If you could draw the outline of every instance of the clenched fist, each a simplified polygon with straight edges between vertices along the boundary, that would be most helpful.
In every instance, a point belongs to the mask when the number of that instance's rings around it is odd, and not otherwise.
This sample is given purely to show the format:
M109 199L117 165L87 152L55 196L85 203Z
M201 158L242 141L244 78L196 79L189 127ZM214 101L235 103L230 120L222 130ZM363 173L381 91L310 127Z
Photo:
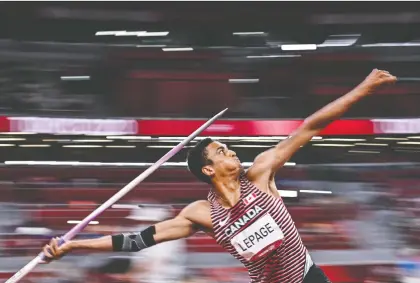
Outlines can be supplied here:
M374 69L366 78L363 82L363 84L373 90L383 85L392 84L396 82L397 78L389 73L389 72L382 70Z
M66 254L71 250L70 243L71 242L66 242L64 243L60 246L58 245L60 238L53 238L48 245L44 245L43 252L45 256L44 262L47 263L51 262L51 261L59 259Z

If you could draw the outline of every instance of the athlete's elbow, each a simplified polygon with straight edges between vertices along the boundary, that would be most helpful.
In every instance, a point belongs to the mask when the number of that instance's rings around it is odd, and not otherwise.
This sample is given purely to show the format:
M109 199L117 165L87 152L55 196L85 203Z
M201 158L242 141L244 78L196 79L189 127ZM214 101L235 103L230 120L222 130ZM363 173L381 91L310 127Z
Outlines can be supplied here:
M156 240L155 242L154 236L156 232L155 226L151 226L140 232L134 233L126 233L114 235L112 237L112 247L113 251L118 252L137 252L143 249L156 245Z

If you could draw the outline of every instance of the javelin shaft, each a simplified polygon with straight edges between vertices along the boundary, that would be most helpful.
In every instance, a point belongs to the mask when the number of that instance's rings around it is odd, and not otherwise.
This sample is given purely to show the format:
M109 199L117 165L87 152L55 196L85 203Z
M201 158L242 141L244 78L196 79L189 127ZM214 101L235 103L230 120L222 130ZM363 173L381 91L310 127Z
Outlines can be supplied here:
M208 127L217 119L227 111L227 108L217 114L200 127L194 132L167 153L155 163L143 172L114 195L107 201L100 206L62 237L63 242L70 240L94 219L104 211L111 206L134 188L151 174L159 167L177 153L187 144ZM26 275L42 261L44 256L42 252L40 254L20 270L16 274L6 281L6 283L15 283L22 279Z

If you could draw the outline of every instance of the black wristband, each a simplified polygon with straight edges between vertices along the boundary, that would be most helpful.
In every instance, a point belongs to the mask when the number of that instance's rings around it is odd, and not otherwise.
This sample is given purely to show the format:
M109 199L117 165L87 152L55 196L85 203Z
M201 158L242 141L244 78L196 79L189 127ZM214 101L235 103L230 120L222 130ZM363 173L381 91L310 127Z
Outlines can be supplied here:
M112 235L112 247L114 252L117 252L122 250L123 243L124 239L124 235L122 234L118 234L116 235Z
M140 233L144 242L147 247L150 247L156 245L156 243L154 239L154 234L156 234L156 231L155 226L150 226L144 230Z

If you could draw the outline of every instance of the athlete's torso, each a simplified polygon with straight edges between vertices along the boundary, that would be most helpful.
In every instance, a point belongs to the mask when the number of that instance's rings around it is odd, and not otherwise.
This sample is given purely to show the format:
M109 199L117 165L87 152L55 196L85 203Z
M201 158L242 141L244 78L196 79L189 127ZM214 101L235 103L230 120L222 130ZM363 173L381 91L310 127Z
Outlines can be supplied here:
M219 204L213 191L209 193L208 199L211 205L211 215L215 240L231 254L245 265L249 272L252 282L289 283L299 283L303 281L307 251L303 244L293 221L282 200L261 191L247 179L244 173L240 178L241 185L239 202L232 209L225 209Z

